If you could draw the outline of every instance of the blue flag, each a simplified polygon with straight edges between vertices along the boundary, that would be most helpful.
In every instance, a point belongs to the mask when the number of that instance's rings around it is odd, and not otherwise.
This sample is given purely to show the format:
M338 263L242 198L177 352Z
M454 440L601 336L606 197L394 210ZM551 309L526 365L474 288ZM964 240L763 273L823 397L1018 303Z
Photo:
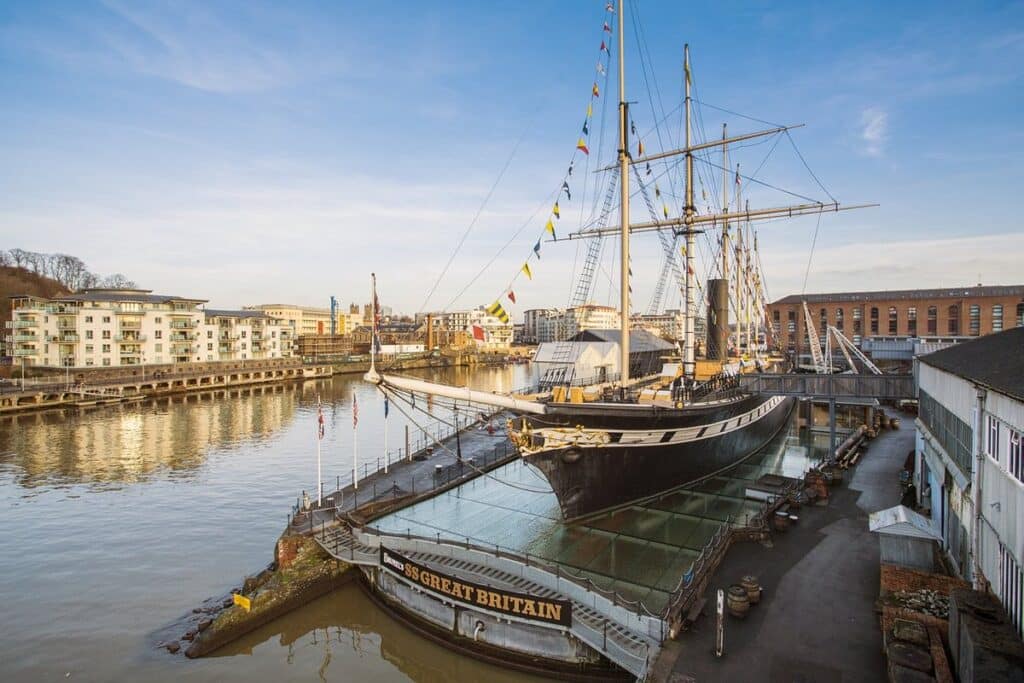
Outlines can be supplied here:
M540 259L541 242L539 239L538 241L533 248L536 254L538 259Z

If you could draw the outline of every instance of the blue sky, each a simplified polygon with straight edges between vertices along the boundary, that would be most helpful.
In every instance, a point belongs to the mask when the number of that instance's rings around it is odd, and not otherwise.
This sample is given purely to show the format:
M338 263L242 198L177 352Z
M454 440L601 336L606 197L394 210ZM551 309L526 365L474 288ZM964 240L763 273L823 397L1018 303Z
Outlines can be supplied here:
M385 304L416 312L514 149L514 157L427 308L482 305L500 295L542 230L546 211L572 153L595 74L605 1L531 2L510 3L338 2L257 3L7 2L0 6L0 246L73 253L99 272L121 272L157 291L207 297L218 306L281 301L324 306L331 293L344 302L365 300L370 270L377 271ZM823 218L807 285L809 291L1021 282L1024 235L1017 207L1024 146L1024 3L689 3L636 1L661 101L669 111L680 101L682 43L690 42L700 100L772 122L808 124L792 136L824 186L843 203L878 202L882 207ZM773 298L801 291L816 220L767 224L759 230L767 282ZM577 243L545 245L532 282L515 282L519 308L566 303ZM784 138L757 177L799 194L824 197ZM633 262L637 308L645 308L658 267L657 239L637 236ZM651 131L654 122L631 28L626 74L638 130ZM760 125L705 107L701 113L708 135L752 130ZM582 177L576 171L574 202L563 202L562 232L580 218ZM760 164L770 144L737 150L734 160L749 170ZM751 204L784 204L787 196L747 183ZM525 222L528 226L460 298L458 294ZM608 275L601 273L594 299L609 299ZM603 92L596 109L614 110L614 93ZM643 136L648 150L659 148L653 132ZM665 140L677 140L677 127L665 126Z

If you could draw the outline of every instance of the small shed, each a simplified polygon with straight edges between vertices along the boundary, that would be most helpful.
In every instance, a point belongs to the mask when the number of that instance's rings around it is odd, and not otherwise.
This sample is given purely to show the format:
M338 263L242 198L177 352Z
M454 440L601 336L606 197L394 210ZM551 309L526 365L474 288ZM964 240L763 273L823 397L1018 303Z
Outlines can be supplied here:
M941 535L932 520L902 505L871 513L869 519L869 530L880 535L880 548L881 562L930 571L934 569L936 542L941 541Z

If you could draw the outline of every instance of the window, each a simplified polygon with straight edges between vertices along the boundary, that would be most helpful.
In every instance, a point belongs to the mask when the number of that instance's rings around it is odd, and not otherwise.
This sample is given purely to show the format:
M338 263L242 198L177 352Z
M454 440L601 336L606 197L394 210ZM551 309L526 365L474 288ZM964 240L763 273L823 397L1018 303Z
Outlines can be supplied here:
M862 318L862 308L858 306L853 309L853 319L856 320L861 320Z
M1020 327L1024 326L1024 303L1018 303L1016 307L1016 326Z
M1009 473L1019 481L1024 482L1024 438L1020 432L1013 430L1009 430L1009 443L1007 469Z
M154 350L158 353L162 352L162 344L157 342L154 346Z
M992 308L992 332L998 332L1003 330L1003 306L1000 304L995 304Z
M215 358L211 355L208 355L207 358L208 361L213 361L214 359Z
M110 323L111 321L111 317L109 316L103 316L102 318L102 322L105 323Z
M109 344L103 344L101 348L102 352L105 353L110 353L111 351L111 345Z
M796 325L795 321L789 321L788 324L788 332L791 334L795 333L795 329Z
M87 323L92 323L93 321L93 316L85 316L84 320L86 324Z
M969 305L969 334L972 336L979 336L981 323L980 305L974 304Z
M241 338L246 338L247 334L247 331L243 330L241 332Z
M241 345L241 349L244 350L247 348L247 344L244 342L242 342ZM243 353L243 358L245 357Z
M94 334L92 330L86 330L85 335L85 339L89 340L93 339Z
M207 348L207 350L212 351L213 349L213 345L212 343L208 343Z
M1024 636L1024 595L1024 575L1014 556L1009 548L1000 543L1000 580L998 592L1011 623L1019 638Z
M162 317L158 317L160 316L154 318L155 325L156 324L162 324Z
M104 357L102 360L102 365L105 366L110 366L111 364L111 359L108 357Z
M947 324L948 334L953 335L960 335L959 316L959 306L954 304L948 307L947 316L948 319Z
M794 310L789 310L788 313L788 320L791 321L795 321L796 318L796 314Z
M94 353L94 345L90 344L85 345L85 352L88 353Z
M890 306L888 310L888 333L891 335L897 335L898 331L898 313L896 307Z
M876 307L872 307L870 310L870 330L871 334L878 334L879 326L879 309Z
M211 330L207 330L207 337L208 339L212 339L213 337L213 331Z
M971 427L922 389L919 392L919 418L921 422L939 443L963 474L970 478L972 470L972 455L973 431Z
M862 337L859 335L854 335L852 340L855 345L859 347L861 344Z
M154 333L154 338L157 339L162 339L162 331L157 329Z
M937 335L937 306L929 306L927 310L927 335Z
M1000 425L998 420L990 415L987 418L987 429L986 454L997 462L999 461L999 439Z
M780 321L780 313L777 309L772 311L773 319L776 323Z
M111 331L109 330L103 330L101 334L102 338L103 339L107 339L107 340L111 339Z
M907 330L909 336L917 336L917 314L916 307L909 307L907 310Z

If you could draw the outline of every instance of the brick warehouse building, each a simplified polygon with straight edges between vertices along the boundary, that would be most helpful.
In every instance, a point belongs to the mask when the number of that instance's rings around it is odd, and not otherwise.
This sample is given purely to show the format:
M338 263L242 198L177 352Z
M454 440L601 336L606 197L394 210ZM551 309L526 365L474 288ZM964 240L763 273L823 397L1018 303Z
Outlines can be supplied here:
M833 325L858 346L865 346L864 341L871 338L904 339L931 339L972 338L1024 325L1024 285L985 286L939 289L900 290L790 295L768 305L769 316L774 332L777 346L782 350L800 355L810 353L802 303L806 301L811 316L815 318L819 335L824 335L826 325Z

